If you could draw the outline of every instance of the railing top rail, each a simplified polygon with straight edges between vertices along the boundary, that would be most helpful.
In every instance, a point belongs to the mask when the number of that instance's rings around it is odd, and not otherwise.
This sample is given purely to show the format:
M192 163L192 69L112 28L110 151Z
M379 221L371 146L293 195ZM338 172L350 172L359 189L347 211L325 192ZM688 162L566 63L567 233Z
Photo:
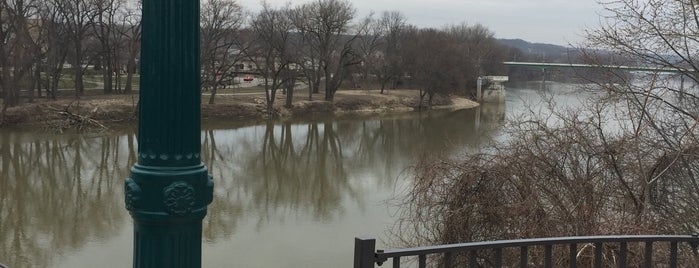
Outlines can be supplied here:
M395 257L421 255L450 252L461 252L473 250L530 246L560 245L565 244L604 243L639 242L688 242L695 246L699 243L699 236L695 235L624 235L620 236L590 236L568 237L540 238L492 241L476 242L444 245L420 247L400 249L379 250L376 254L377 260L383 260Z

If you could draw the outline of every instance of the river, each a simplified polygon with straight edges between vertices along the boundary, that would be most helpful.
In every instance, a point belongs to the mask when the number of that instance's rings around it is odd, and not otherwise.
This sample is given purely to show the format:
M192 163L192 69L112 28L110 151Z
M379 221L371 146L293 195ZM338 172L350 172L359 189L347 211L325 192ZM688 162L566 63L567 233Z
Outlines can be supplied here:
M354 236L371 236L379 239L378 248L394 247L382 241L390 241L390 230L397 219L395 201L411 182L410 167L424 157L454 157L478 148L501 135L505 117L522 113L524 100L537 97L534 83L531 88L509 90L506 104L488 104L471 110L437 111L355 119L306 119L292 122L245 126L233 121L204 124L201 135L204 160L215 180L214 200L203 223L203 267L347 267L352 264ZM98 134L49 134L37 129L0 130L0 262L15 267L130 267L132 255L132 223L123 203L123 183L136 159L136 136L134 128L129 126Z

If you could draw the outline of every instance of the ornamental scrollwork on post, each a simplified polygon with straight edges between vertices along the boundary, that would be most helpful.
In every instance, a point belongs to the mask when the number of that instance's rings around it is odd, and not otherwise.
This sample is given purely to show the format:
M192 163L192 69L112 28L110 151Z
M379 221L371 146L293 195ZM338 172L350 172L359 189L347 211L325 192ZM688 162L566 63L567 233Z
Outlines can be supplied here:
M175 215L184 215L190 213L194 207L195 203L195 191L193 187L187 183L180 181L172 183L163 190L164 196L164 202L165 208L168 213Z
M142 191L139 185L129 178L125 183L125 205L128 211L132 211L139 208L140 204Z

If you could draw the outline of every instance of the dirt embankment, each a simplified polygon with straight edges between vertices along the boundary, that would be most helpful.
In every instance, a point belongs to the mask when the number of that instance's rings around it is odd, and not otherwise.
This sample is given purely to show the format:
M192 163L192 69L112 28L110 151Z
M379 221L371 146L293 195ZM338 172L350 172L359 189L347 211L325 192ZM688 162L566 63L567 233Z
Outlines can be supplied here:
M0 126L4 127L16 125L33 124L41 124L59 128L68 128L77 123L92 124L107 124L137 121L137 111L138 95L110 95L108 96L88 96L78 100L37 101L8 109ZM275 102L275 116L282 117L289 117L318 114L373 114L406 112L420 109L418 92L413 90L390 90L385 94L381 94L376 90L347 90L338 91L333 102L324 102L322 94L315 94L311 101L305 93L294 98L293 107L289 108L284 107L285 96L280 93ZM265 98L263 94L227 94L218 96L215 104L208 104L208 95L202 98L202 116L203 120L220 119L233 119L256 120L265 119L269 117L266 111ZM433 109L447 108L458 109L475 108L479 104L463 97L453 96L437 96L433 101Z

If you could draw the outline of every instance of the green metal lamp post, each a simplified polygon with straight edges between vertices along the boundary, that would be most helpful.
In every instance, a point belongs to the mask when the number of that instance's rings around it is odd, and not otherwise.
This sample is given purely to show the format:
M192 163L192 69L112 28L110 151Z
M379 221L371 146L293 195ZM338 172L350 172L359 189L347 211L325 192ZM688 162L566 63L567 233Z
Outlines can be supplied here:
M141 73L139 105L138 163L131 168L131 176L125 181L125 203L134 221L134 250L133 267L201 267L201 244L202 222L213 195L213 181L205 165L201 162L200 111L199 11L199 0L143 0Z

